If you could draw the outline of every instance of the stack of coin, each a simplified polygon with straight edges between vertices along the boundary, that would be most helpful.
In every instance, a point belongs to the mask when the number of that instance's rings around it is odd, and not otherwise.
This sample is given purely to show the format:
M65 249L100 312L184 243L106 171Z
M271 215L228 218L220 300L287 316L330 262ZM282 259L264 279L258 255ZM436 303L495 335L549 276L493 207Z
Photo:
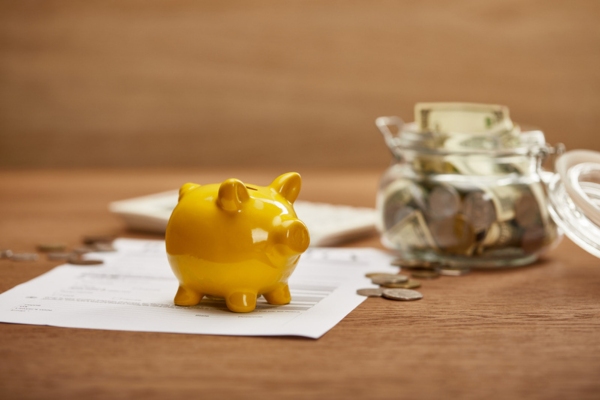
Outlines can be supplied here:
M470 272L469 268L461 266L453 266L436 262L431 262L413 259L396 259L390 264L411 271L411 278L405 275L399 274L393 274L385 272L372 272L364 275L371 279L372 283L380 286L377 288L363 288L357 290L357 294L369 297L381 297L393 300L404 300L404 301L421 299L424 296L419 292L411 289L419 288L421 284L419 280L410 278L431 279L435 279L441 276L463 276Z

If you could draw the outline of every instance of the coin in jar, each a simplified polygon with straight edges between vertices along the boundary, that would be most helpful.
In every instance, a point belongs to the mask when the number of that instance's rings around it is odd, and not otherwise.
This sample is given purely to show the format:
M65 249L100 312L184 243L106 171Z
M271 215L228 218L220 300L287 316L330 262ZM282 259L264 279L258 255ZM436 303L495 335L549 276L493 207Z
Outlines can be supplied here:
M455 254L466 254L471 247L475 244L476 236L472 227L464 215L459 214L452 217L433 221L430 224L431 233L439 247L443 250Z
M485 231L496 221L497 217L495 208L490 196L482 191L475 191L467 194L463 201L462 208L462 212L473 228L475 232Z
M460 196L456 190L456 189L448 185L437 185L430 193L428 199L428 208L427 212L430 217L435 219L452 217L459 212L461 203Z
M514 206L515 208L515 219L518 225L525 228L531 227L535 225L541 225L541 216L539 206L537 200L531 192L524 192L516 201Z
M418 300L424 297L420 292L413 290L407 289L389 288L387 289L383 289L382 296L388 299L402 301L409 301Z
M521 239L521 248L527 253L534 253L540 250L548 243L547 238L547 234L546 229L542 226L537 226L533 226L528 228L523 231Z
M356 293L362 296L373 297L381 297L382 295L383 289L379 288L362 288L364 289L358 289Z

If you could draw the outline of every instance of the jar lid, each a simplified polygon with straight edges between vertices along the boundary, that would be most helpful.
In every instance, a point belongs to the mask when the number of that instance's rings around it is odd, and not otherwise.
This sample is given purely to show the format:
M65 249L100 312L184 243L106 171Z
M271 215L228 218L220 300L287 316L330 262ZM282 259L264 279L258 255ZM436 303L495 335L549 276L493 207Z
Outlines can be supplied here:
M561 155L556 161L555 165L556 173L546 175L549 199L549 211L553 219L568 237L579 246L596 257L600 257L600 152L586 150L573 150Z

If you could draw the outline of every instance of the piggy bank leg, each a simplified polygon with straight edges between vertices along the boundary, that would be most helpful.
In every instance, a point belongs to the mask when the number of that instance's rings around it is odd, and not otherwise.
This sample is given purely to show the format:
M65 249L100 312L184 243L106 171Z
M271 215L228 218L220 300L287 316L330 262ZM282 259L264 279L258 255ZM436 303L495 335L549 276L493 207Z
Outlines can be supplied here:
M263 295L269 304L278 305L283 305L291 303L291 296L288 285L282 282L276 289L268 293L264 293Z
M257 293L249 291L240 291L238 292L234 292L226 296L226 304L229 310L233 312L245 313L253 311L256 307Z
M202 294L184 287L183 286L179 286L178 290L175 296L174 301L175 305L182 306L191 306L199 304L203 297Z

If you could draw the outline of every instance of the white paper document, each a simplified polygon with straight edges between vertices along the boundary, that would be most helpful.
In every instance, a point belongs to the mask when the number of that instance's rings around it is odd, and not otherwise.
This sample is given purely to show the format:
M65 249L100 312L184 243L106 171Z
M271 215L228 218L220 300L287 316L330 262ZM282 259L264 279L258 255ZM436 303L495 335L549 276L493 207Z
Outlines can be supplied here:
M239 314L228 311L223 300L204 298L198 306L178 307L173 304L173 298L178 287L178 282L171 270L167 260L164 241L118 239L114 244L118 251L111 253L93 253L90 258L101 258L106 262L99 266L60 266L39 277L18 286L0 295L0 322L42 325L76 328L224 335L272 336L289 335L319 338L335 325L366 298L356 294L356 289L373 286L364 273L376 271L397 273L398 268L390 266L392 256L380 250L364 248L311 248L302 257L289 281L292 303L282 306L269 305L262 297L258 299L256 310L250 313Z

